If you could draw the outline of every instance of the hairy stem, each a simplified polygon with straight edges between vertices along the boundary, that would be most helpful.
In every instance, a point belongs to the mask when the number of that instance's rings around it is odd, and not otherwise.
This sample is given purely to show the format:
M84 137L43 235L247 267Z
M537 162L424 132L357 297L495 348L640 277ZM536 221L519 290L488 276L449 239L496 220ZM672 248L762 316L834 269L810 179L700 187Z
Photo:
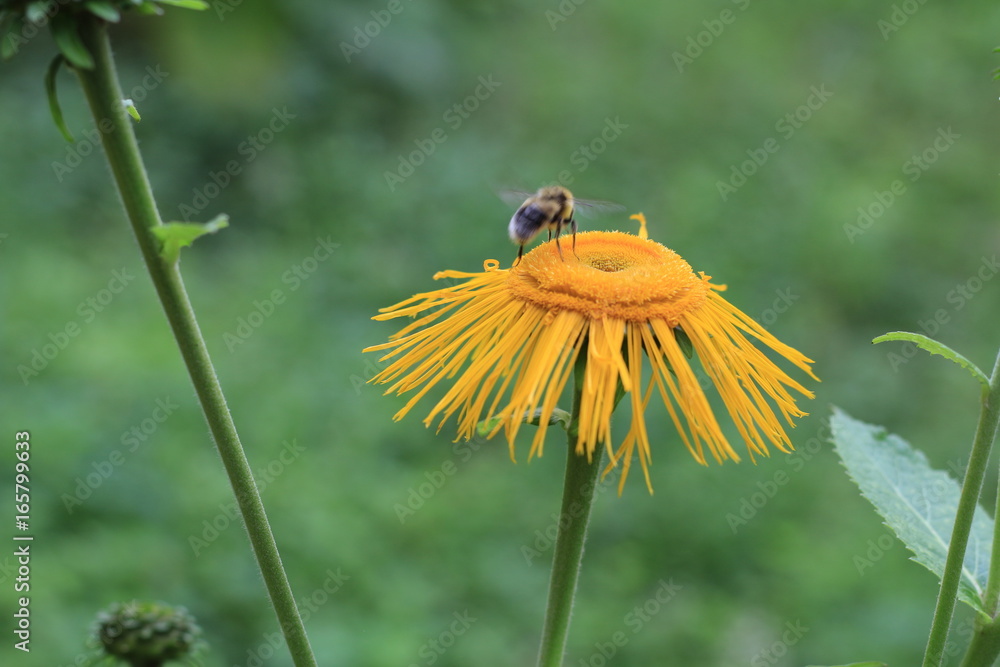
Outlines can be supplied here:
M316 666L315 660L253 477L181 278L177 264L164 261L158 253L158 243L150 230L161 223L131 123L122 104L123 98L117 76L105 23L81 11L79 25L81 37L94 59L93 70L77 70L93 117L101 131L101 140L118 190L151 278L179 347L230 481L270 598L296 667Z
M984 392L981 412L961 492L953 530L949 545L946 562L923 663L923 667L939 667L945 652L949 628L953 617L966 549L993 442L1000 422L1000 353L998 355L988 389ZM1000 582L997 559L1000 548L997 541L998 531L994 530L993 554L985 599L987 609L994 617L997 601L997 592ZM994 633L977 631L986 628L978 628L970 648L969 655L981 652L985 646L972 646L991 639ZM967 664L992 665L992 660ZM990 644L1000 648L993 639Z
M586 352L585 348L579 353L574 374L574 394L570 425L568 429L567 464L562 502L552 568L545 621L537 665L541 667L558 667L562 664L585 541L602 455L597 452L589 462L587 456L576 452L576 445Z

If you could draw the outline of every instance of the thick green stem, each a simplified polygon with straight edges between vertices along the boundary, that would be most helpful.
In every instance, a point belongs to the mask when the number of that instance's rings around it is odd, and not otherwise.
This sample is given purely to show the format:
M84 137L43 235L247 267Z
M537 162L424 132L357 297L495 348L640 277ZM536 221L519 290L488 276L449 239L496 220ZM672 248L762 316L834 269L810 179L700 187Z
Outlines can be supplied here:
M985 394L977 435L977 439L981 437L988 443L992 443L996 436L1000 422L1000 354L999 352L991 378L989 391ZM1000 531L995 530L994 535L988 581L984 599L987 612L996 618L998 601L1000 597ZM998 492L996 510L1000 512L1000 494ZM994 517L1000 516L995 513Z
M95 62L94 70L77 70L119 192L148 270L190 375L210 429L228 475L265 583L295 665L305 667L316 664L254 480L186 292L176 263L165 262L158 254L158 244L150 230L161 223L132 127L122 104L123 97L114 66L106 24L80 11L80 33Z
M988 390L984 393L982 409L961 491L955 522L949 546L939 594L923 663L923 667L939 667L944 655L949 630L954 612L968 540L991 450L1000 420L1000 354L998 354ZM994 531L993 557L984 601L990 614L994 615L1000 583L997 570L998 543L997 538L998 531ZM978 639L985 642L993 633L977 632L973 638L973 644ZM971 665L991 665L992 661L967 663ZM970 644L970 656L974 650Z
M546 614L537 667L560 667L564 654L588 524L602 458L600 452L595 453L589 462L587 456L575 453L586 352L585 348L579 354L575 371L573 406L568 436L567 466L550 582Z
M960 667L988 667L994 664L1000 651L1000 626L995 621L975 630L966 654Z

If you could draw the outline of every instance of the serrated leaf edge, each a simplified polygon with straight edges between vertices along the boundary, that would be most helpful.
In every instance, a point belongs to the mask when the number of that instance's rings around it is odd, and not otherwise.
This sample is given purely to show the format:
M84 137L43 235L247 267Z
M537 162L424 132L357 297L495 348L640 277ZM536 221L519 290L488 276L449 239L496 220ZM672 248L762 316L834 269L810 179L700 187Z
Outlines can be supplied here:
M982 614L987 614L982 601L984 591L982 587L965 565L965 560L963 556L962 575L962 580L970 585L978 596L972 600L965 599L960 588L958 597ZM919 560L916 552L899 534L895 527L887 520L883 520L882 524L887 526L912 555L910 560L919 564L936 576L940 578L941 574L932 569L929 565ZM845 469L848 475L857 487L861 495L869 502L879 515L884 519L874 500L869 496L851 470L846 464L842 455L838 453L839 462ZM926 521L922 515L906 500L906 504L911 506L911 511L925 525L947 554L950 543L943 540L939 535ZM881 428L886 432L888 437L900 437L887 431L884 427L868 424L855 419L839 408L834 407L834 413L830 420L839 415L873 428ZM932 468L923 452L911 447L911 451L917 454L927 466L931 470L945 473L954 483L958 482L945 472ZM890 483L886 485L901 499L907 498L900 492L895 485ZM839 449L836 440L833 435L833 430L831 422L831 440L835 449ZM880 477L884 477L881 468L877 467Z

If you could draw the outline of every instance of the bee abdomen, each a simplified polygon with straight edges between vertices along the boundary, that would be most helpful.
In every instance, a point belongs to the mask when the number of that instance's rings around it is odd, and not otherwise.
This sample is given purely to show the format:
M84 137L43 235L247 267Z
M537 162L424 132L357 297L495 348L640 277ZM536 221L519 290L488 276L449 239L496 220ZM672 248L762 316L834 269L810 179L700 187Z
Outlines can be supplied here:
M533 204L519 208L511 219L509 225L509 235L514 242L526 243L545 227L549 224L549 216Z

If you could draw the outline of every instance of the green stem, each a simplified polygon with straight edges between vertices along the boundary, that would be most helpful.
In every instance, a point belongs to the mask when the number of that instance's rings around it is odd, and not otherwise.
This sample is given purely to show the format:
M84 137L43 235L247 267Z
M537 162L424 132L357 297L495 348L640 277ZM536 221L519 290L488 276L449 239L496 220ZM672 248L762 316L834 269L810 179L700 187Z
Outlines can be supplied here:
M995 439L1000 421L1000 354L999 352L990 381L989 391L985 394L977 435L990 443ZM992 616L996 616L998 600L1000 596L1000 532L995 530L994 535L988 580L984 600L987 612ZM1000 494L998 494L996 510L1000 511Z
M988 667L994 664L1000 651L1000 626L995 621L976 629L973 635L966 654L960 667Z
M984 392L982 408L962 488L941 584L924 659L922 667L938 667L943 659L949 629L954 612L967 544L990 454L1000 420L1000 355L999 353L991 377L989 389ZM989 613L994 616L1000 579L997 560L1000 547L995 529L991 566L984 602ZM990 634L976 632L972 642L981 637L984 642Z
M190 375L210 429L228 475L270 598L296 667L317 666L254 480L182 281L177 264L165 262L158 254L158 243L150 230L161 222L130 121L126 115L105 23L81 12L80 33L95 62L94 70L77 70L92 114L101 132L102 143L116 184L150 275Z
M537 665L541 667L560 667L564 653L589 519L601 463L601 453L596 453L589 462L587 456L575 453L586 352L585 347L578 355L574 376L574 394L571 421L568 429L567 464L560 517L555 547L545 620Z

